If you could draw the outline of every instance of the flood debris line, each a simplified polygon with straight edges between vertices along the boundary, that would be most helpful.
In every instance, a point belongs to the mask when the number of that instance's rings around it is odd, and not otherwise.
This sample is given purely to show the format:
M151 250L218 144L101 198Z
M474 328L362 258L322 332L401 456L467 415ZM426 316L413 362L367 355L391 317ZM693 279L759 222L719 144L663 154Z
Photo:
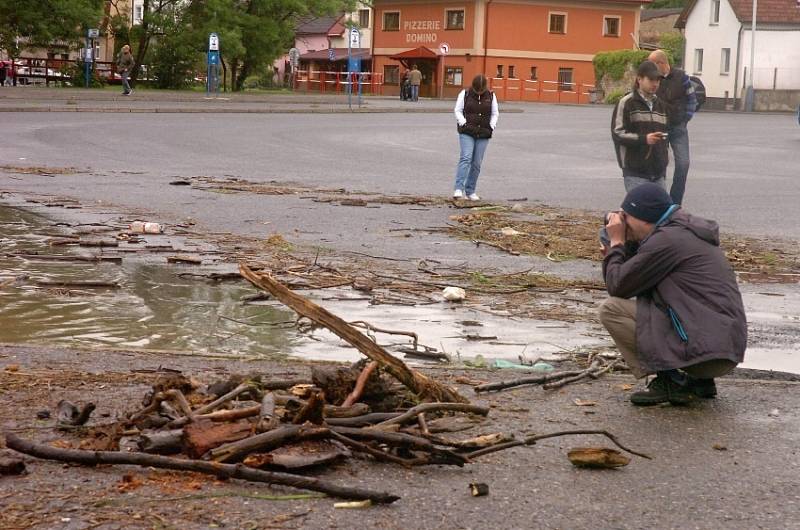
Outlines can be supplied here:
M627 370L627 368L620 359L607 360L602 356L596 355L591 357L587 368L579 370L569 370L558 372L550 372L539 375L528 376L511 380L483 384L473 387L476 393L499 391L529 385L541 385L546 390L556 389L587 378L596 379L602 375L614 369Z

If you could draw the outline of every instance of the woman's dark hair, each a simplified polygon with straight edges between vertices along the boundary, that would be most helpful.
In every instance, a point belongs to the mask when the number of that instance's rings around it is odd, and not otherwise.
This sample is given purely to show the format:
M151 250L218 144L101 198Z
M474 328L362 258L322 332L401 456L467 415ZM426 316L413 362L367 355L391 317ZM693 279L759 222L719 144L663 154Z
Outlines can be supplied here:
M486 91L488 83L487 78L482 74L477 74L473 79L471 84L472 88L475 92L480 94Z

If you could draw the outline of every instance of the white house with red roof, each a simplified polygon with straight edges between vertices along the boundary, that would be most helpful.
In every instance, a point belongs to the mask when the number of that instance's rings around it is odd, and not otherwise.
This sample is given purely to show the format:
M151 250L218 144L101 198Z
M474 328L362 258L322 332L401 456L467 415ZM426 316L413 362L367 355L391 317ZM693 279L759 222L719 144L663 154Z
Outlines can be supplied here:
M740 107L749 77L753 0L691 0L676 23L676 27L683 29L686 40L684 63L687 73L702 78L710 105L724 105ZM800 0L757 0L757 7L753 83L761 109L770 110L796 109L800 99Z

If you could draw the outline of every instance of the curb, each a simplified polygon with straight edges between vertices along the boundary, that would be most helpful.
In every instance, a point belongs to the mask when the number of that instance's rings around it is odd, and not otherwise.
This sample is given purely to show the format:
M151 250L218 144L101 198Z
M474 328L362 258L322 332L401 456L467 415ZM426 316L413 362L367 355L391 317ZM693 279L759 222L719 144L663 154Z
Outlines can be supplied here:
M172 108L168 107L162 108L155 107L151 108L118 108L96 107L0 107L0 112L37 113L53 112L58 113L109 113L122 114L127 113L202 114L206 113L213 114L414 114L425 113L452 114L452 109L438 109L412 108L406 109L390 108L360 108L308 109L286 108L264 109L199 108ZM511 108L502 112L516 114L525 112L524 109Z

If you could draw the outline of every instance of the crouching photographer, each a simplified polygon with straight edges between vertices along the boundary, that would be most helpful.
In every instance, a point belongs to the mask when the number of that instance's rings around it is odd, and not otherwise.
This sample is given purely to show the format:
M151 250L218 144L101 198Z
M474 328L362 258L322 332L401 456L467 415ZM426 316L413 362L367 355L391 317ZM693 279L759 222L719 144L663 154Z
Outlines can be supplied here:
M714 378L730 373L743 359L747 338L746 320L742 301L734 272L719 244L718 223L688 214L672 202L668 193L659 185L647 183L633 189L625 196L621 211L609 213L606 218L607 241L603 241L604 251L603 274L610 297L600 305L600 321L612 337L632 372L638 378L656 374L645 389L631 394L631 402L636 405L652 405L669 402L674 405L686 405L698 397L713 398L717 393Z

